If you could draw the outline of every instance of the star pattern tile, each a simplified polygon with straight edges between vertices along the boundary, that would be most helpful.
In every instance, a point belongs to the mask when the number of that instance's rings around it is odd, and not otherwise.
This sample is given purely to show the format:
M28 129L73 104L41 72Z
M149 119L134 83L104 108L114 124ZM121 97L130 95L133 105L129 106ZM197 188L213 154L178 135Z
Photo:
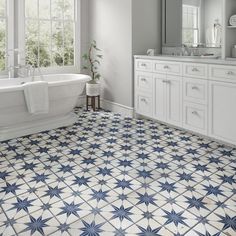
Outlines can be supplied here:
M178 235L195 236L232 236L236 234L236 149L216 142L151 120L133 119L106 111L94 112L88 112L80 108L76 108L77 122L72 126L40 133L7 141L0 143L0 235L7 236L19 235L86 236L145 236L149 235L156 236Z

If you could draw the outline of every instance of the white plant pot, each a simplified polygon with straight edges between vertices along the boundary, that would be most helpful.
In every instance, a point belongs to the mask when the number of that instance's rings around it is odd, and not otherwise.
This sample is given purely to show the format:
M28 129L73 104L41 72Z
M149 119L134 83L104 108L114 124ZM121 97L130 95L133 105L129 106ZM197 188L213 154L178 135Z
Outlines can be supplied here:
M86 83L86 95L89 96L99 96L100 94L100 83Z

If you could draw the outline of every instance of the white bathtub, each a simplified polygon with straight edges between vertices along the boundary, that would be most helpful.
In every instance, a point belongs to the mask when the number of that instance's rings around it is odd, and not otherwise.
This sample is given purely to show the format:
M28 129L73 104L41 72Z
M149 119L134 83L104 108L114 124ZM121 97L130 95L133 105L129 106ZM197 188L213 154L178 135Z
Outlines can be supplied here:
M33 115L28 112L25 100L22 82L23 83L27 82L29 79L16 78L8 79L0 79L0 141L2 141L26 135L48 130L71 125L76 121L76 117L73 111L79 97L83 92L85 87L85 83L90 80L90 76L79 74L59 74L57 75L44 75L42 79L48 82L49 90L49 113L41 115ZM41 80L38 76L35 80Z

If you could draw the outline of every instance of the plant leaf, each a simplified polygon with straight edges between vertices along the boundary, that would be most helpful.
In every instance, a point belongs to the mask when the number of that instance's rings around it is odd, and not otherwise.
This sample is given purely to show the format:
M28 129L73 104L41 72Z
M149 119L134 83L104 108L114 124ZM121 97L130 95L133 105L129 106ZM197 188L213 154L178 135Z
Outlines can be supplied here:
M85 54L81 57L85 60L88 60L88 56L89 55Z
M100 61L99 60L95 60L94 63L96 63L100 65Z

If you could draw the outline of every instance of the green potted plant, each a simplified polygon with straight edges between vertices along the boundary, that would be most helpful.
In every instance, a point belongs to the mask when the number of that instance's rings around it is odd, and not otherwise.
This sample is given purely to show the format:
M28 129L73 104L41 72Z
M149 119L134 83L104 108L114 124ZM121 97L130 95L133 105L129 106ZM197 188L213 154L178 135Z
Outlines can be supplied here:
M99 81L101 77L100 73L98 72L98 68L103 57L100 53L101 51L97 46L97 44L95 40L93 40L90 45L88 53L84 54L83 57L85 64L83 67L83 69L89 71L89 73L91 77L91 81L87 82L86 85L86 95L91 96L96 96L100 95L100 85Z

